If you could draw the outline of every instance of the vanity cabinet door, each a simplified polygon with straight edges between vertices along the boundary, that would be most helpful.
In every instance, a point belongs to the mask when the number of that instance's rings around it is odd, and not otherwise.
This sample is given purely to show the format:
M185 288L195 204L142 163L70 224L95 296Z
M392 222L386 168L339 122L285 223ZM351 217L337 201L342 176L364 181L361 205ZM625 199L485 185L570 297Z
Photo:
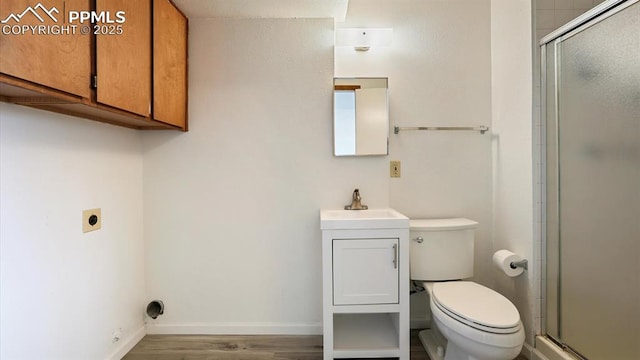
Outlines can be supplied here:
M398 303L398 238L382 238L378 239L333 239L333 299L334 305L357 305L380 304L391 304Z

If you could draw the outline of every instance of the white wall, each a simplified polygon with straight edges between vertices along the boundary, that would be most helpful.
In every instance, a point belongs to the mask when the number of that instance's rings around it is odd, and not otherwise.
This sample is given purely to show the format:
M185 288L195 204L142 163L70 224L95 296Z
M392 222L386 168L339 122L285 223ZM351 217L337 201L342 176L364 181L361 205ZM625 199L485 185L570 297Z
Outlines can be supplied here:
M336 23L336 27L393 27L392 45L387 48L372 48L367 52L357 52L352 48L336 47L335 65L337 77L389 77L390 116L391 126L491 126L491 83L490 2L486 0L473 1L455 0L447 1L399 0L350 0L346 23ZM477 132L449 132L403 132L390 135L390 156L379 159L387 164L391 160L401 160L402 177L390 179L388 191L391 206L412 218L466 217L480 222L476 235L475 279L490 286L492 279L489 269L491 256L492 190L491 135Z
M360 187L364 203L371 206L392 206L412 217L465 216L479 221L476 269L477 280L489 285L493 279L490 272L492 208L491 136L477 133L429 133L391 135L390 157L333 158L331 145L333 54L333 22L329 20L195 20L190 21L190 133L145 133L145 232L147 255L148 297L164 299L168 312L148 327L150 332L252 333L265 332L303 333L320 331L320 239L318 213L320 206L337 208L348 202L352 188ZM389 76L392 123L404 126L427 125L491 125L490 2L486 1L350 1L349 22L338 26L386 26L395 28L393 48L357 53L345 48L336 49L335 76ZM403 178L389 180L388 168L390 159L403 160Z
M124 348L138 340L144 333L142 310L144 306L144 281L142 224L142 156L140 134L135 131L4 103L0 103L0 325L0 358L8 360L53 359L76 360L119 358ZM102 230L82 234L82 209L102 208ZM122 341L112 344L112 331L122 328Z
M387 162L385 158L334 158L332 147L333 20L191 19L190 24L189 133L157 132L144 134L144 191L147 291L148 297L165 300L166 313L147 327L150 333L320 333L321 315L321 234L319 228L319 211L321 207L338 208L350 202L353 189L359 186L365 205L388 206Z
M535 322L539 315L539 253L540 243L534 243L533 196L533 155L532 86L533 88L531 5L530 0L491 0L492 80L492 106L493 128L496 135L494 146L494 205L495 229L494 250L508 249L529 260L529 271L516 278L510 278L494 269L496 288L515 303L519 311L526 330L526 340L528 344L533 345L533 337L539 325Z

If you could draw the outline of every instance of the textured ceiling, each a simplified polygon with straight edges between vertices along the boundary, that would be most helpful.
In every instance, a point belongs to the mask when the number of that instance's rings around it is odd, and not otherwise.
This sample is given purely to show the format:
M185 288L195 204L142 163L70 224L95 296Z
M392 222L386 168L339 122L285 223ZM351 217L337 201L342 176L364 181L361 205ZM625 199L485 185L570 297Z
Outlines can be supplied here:
M211 18L216 17L239 18L336 18L337 21L343 21L346 14L348 4L348 0L173 0L176 5L190 18Z

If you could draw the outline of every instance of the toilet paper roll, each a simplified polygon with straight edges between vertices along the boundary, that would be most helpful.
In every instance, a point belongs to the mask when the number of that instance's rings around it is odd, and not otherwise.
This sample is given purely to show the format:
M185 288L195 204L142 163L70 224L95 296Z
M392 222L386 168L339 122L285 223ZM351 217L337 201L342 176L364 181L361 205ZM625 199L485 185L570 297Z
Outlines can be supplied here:
M524 268L518 268L514 269L509 265L513 262L520 261L523 259L521 257L510 251L502 249L494 253L493 258L493 262L496 267L505 273L508 277L515 277L520 275L524 272Z

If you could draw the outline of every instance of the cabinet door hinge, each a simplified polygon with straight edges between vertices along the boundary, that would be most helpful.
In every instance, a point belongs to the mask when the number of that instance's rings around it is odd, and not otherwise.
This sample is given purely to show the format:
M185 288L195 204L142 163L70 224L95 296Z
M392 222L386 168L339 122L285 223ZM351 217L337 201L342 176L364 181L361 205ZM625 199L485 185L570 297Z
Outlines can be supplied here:
M97 75L92 75L91 78L91 88L96 89L97 89Z

